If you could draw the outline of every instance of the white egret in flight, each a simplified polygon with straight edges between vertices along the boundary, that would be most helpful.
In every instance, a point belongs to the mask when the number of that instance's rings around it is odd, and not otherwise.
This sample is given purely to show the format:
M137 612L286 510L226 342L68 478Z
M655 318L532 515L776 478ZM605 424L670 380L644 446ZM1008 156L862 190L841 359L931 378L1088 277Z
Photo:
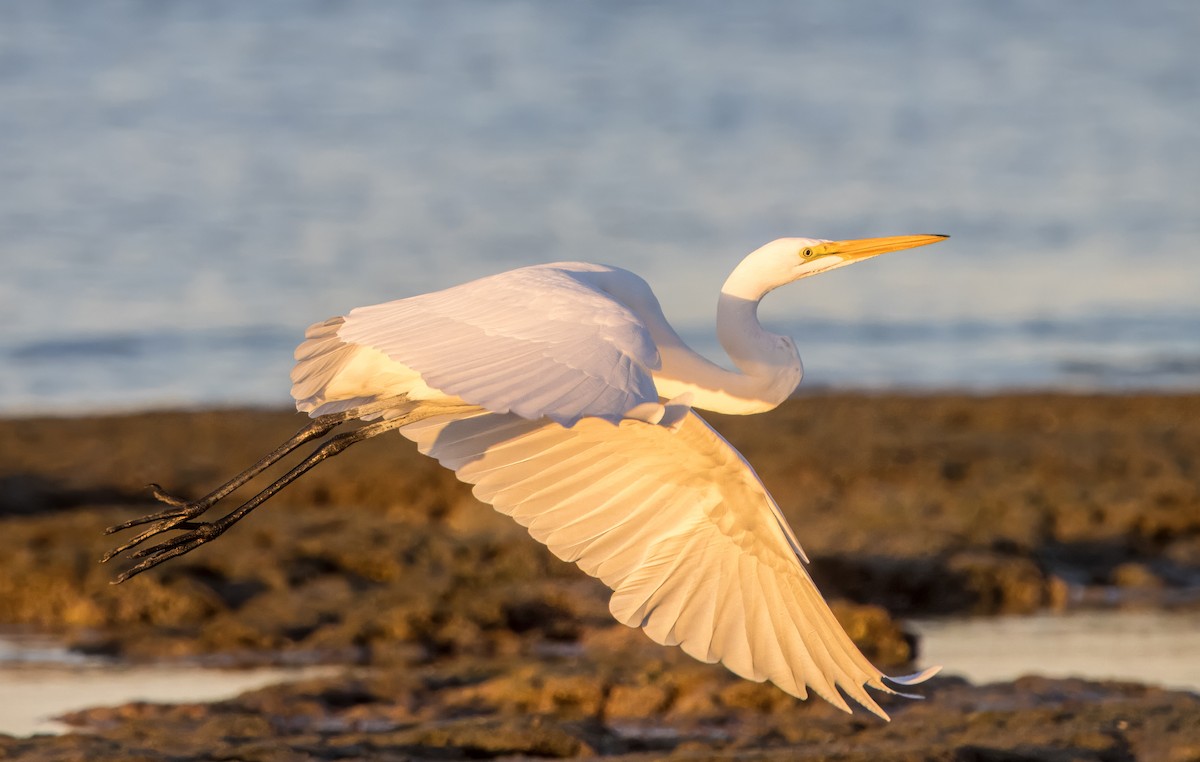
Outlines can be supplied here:
M806 698L809 690L850 712L841 691L884 719L886 715L864 688L896 693L883 680L907 686L927 679L935 670L889 679L865 658L837 622L802 564L808 560L780 510L746 460L695 412L695 408L734 415L770 411L790 396L801 380L802 364L792 339L767 332L757 320L757 305L768 292L796 280L892 251L935 243L946 236L917 235L844 241L792 238L773 241L751 253L734 269L721 290L717 312L717 336L737 370L726 370L689 349L667 321L647 282L624 269L585 263L559 263L521 268L433 293L353 310L310 327L295 354L292 395L313 421L259 462L205 497L189 502L153 488L168 509L109 528L110 533L147 523L150 527L104 556L105 561L171 529L183 532L130 555L143 560L115 578L118 583L214 539L318 462L374 435L395 429L473 488L475 496L524 525L537 541L613 589L609 610L617 620L705 662L720 662L745 679L770 681L795 697ZM354 418L367 424L330 438L300 464L229 514L207 523L195 520L228 494L299 446Z

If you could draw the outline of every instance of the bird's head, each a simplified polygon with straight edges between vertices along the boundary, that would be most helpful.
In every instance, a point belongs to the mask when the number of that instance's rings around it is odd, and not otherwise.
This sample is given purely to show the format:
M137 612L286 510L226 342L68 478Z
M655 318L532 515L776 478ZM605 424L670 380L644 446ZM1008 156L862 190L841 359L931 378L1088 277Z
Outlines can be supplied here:
M885 253L918 247L938 242L949 237L944 235L925 234L835 241L802 238L782 239L767 245L779 244L791 258L790 267L794 280L866 260Z
M947 239L946 235L926 234L836 241L806 238L782 238L766 244L750 254L731 274L723 289L724 294L748 300L756 301L773 289L799 279L869 259L884 253L923 246Z

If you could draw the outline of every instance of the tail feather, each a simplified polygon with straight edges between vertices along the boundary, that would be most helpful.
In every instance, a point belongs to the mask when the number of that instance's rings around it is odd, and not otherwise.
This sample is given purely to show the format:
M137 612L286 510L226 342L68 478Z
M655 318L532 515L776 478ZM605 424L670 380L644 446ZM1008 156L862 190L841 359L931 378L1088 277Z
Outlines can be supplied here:
M330 383L352 358L357 347L341 340L337 334L345 319L339 316L309 326L305 333L305 340L296 349L294 355L297 362L291 373L292 387L291 391L298 411L307 413L313 417L329 413L339 412L371 402L370 396L331 400L326 397L326 390Z

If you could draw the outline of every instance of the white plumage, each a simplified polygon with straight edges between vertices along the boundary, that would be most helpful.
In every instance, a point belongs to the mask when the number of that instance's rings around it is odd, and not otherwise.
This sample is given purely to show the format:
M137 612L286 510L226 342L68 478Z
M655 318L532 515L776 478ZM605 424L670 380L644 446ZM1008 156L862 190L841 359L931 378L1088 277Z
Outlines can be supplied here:
M413 379L480 410L435 417L401 428L400 432L474 488L476 497L517 521L561 559L573 563L614 590L609 607L618 622L642 628L657 643L677 646L703 662L719 661L742 678L771 681L792 695L807 697L808 689L848 711L838 688L872 711L884 715L862 686L890 692L881 673L866 660L839 625L801 563L803 551L778 508L748 463L687 405L704 406L697 396L732 395L718 367L693 360L691 365L709 370L709 378L693 377L677 402L660 405L655 374L679 387L660 357L659 346L669 358L687 349L666 321L648 285L628 271L579 262L520 268L434 293L352 310L341 324L317 323L297 353L294 394L302 410L319 415L337 402L320 394L364 354L377 359L374 376L358 378L359 388L343 391L357 403L413 392L403 385ZM312 357L313 347L329 345L334 324L343 366ZM801 265L804 244L823 244L800 239L773 245ZM415 396L437 399L423 388ZM775 285L766 280L758 297ZM926 674L898 680L914 683Z
M530 267L503 273L442 291L352 310L337 334L342 341L379 350L392 360L418 371L427 385L495 412L513 412L525 418L547 417L569 427L585 415L617 421L629 408L659 399L650 372L661 367L657 348L636 314L599 288L606 277L633 275L624 271L581 263Z
M793 341L767 332L757 321L757 304L766 293L793 280L889 251L936 242L944 236L908 236L843 242L783 238L754 251L729 275L718 303L718 336L738 371L725 370L691 351L668 324L648 284L626 270L578 262L526 267L441 291L368 307L313 325L296 352L292 394L322 434L348 416L374 421L346 444L394 428L473 487L474 495L525 526L537 541L613 589L609 608L616 619L705 662L720 662L743 678L770 682L803 699L810 690L849 712L842 692L886 719L864 687L895 693L883 682L920 683L936 671L889 679L867 661L837 622L803 566L804 553L780 511L746 460L693 411L693 407L738 415L772 409L793 393L803 372ZM227 517L134 555L150 556L121 580L213 538L329 453L321 451ZM206 498L189 504L160 494L178 508L112 528L159 522L111 555L196 517L237 486L312 436L305 432Z
M861 687L864 683L886 691L879 672L862 656L834 618L799 561L799 549L780 512L747 463L695 413L684 410L677 430L629 419L617 425L589 417L569 429L549 421L530 421L511 414L435 418L403 428L402 433L473 487L476 496L523 525L562 560L573 562L614 590L609 609L622 624L642 628L657 643L679 646L690 655L705 662L720 661L739 676L758 681L769 680L795 696L807 697L806 686L842 708L846 707L834 684L873 711L881 711Z

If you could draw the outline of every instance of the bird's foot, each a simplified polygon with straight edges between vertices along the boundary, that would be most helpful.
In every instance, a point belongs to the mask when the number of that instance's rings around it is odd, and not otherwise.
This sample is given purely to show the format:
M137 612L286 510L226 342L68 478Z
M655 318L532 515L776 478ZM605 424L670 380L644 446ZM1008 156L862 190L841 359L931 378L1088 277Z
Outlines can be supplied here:
M108 535L142 525L151 524L148 528L105 554L100 560L102 564L157 535L170 530L191 528L189 522L209 510L216 501L210 495L195 501L188 501L165 492L158 484L150 484L150 489L157 500L173 507L168 509L130 520L107 528L104 533Z
M159 529L153 527L142 535L150 536L169 529L188 530L183 533L146 548L130 553L130 559L143 559L139 563L119 574L112 580L112 584L119 584L172 558L185 554L224 533L237 519L231 515L214 522L189 522L185 517ZM103 561L142 541L146 538L141 535L136 540L110 552Z
M153 496L159 501L177 507L182 507L192 505L189 501L166 492L161 486L155 483L148 484L148 486ZM213 502L210 495L195 502L194 505L203 505L210 506Z

